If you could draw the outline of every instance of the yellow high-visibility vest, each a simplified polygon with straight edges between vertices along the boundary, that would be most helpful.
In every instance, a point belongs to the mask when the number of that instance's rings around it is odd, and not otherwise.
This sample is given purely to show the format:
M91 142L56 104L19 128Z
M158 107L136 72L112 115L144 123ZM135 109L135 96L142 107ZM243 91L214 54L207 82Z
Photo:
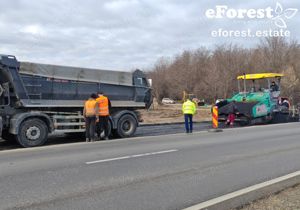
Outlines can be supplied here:
M101 96L95 100L98 102L98 115L101 116L109 116L109 103L108 98L104 96Z
M196 112L196 107L195 103L189 100L187 100L187 101L183 103L182 108L183 115L184 114L190 114L194 115Z
M90 99L86 101L85 104L85 115L88 116L95 116L96 114L96 102L97 104L96 100L92 99Z

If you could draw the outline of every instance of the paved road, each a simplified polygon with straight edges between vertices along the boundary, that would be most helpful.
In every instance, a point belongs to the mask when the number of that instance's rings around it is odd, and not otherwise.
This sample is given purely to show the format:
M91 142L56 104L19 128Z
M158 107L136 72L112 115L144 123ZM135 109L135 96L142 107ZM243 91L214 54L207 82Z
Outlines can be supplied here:
M168 134L184 133L185 131L184 125L185 124L181 123L174 124L158 125L144 126L138 127L138 128L135 134L135 137L146 136L154 136ZM202 131L211 128L211 122L202 122L200 123L194 123L193 127L194 131Z
M81 143L51 146L39 148L4 151L0 151L0 209L117 209L181 209L203 201L265 181L300 169L300 123L288 124L229 129L221 133L215 133L201 132L190 135L180 134L91 143Z
M137 128L136 132L134 136L134 137L149 136L154 136L166 134L170 134L183 133L185 132L184 125L183 123L175 123L175 124L153 125L143 125ZM72 136L65 135L59 134L53 134L55 135L50 135L50 136L45 146L56 144L65 144L85 141L85 138L79 135L77 136L72 135ZM0 151L2 150L15 149L21 147L14 141L8 141L0 140ZM201 131L209 129L211 127L211 123L207 122L203 122L199 123L194 123L194 131Z

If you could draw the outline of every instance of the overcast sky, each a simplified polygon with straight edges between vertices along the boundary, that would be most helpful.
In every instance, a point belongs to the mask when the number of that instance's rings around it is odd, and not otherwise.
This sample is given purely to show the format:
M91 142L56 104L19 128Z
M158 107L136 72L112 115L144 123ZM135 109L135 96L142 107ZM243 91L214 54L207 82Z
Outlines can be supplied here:
M270 22L262 21L240 21L208 19L205 15L205 11L218 5L226 5L233 8L254 9L270 7L275 8L277 2L281 3L283 9L290 8L300 9L300 0L287 0L283 1L265 0L240 1L234 0L221 1L209 0L205 1L193 0L88 0L0 0L0 54L14 54L19 60L44 63L88 67L117 70L130 70L136 68L149 69L160 56L170 57L179 53L186 49L195 49L203 46L212 49L218 44L227 43L234 43L246 47L252 47L259 42L259 38L215 38L211 36L211 31L220 28L229 30L258 29L265 29L274 28ZM300 16L299 11L294 17L286 21L287 29L291 31L291 38L300 41Z

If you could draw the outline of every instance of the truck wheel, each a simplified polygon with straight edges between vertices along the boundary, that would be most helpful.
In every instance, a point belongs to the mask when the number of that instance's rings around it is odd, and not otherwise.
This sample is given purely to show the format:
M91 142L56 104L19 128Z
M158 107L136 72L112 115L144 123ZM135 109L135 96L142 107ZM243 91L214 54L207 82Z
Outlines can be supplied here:
M18 134L16 135L16 139L21 146L26 147L31 147L43 145L47 140L48 134L48 130L47 126L44 121L43 121L39 119L28 119L21 123Z
M137 127L137 123L135 118L133 116L129 115L123 115L118 122L117 127L117 135L122 138L128 137L132 136L135 132Z

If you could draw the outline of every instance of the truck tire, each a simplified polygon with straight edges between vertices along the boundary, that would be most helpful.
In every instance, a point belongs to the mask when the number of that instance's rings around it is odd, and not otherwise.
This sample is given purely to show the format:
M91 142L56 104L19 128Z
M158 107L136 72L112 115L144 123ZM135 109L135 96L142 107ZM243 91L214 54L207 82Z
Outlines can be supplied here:
M127 114L121 117L118 122L116 131L118 136L122 138L130 137L135 133L137 126L137 122L135 118L131 115Z
M19 128L19 131L17 135L16 134L16 139L19 144L24 147L33 147L43 145L47 140L48 134L48 130L47 126L44 121L41 120L36 118L32 118L34 119L29 119L22 122Z

